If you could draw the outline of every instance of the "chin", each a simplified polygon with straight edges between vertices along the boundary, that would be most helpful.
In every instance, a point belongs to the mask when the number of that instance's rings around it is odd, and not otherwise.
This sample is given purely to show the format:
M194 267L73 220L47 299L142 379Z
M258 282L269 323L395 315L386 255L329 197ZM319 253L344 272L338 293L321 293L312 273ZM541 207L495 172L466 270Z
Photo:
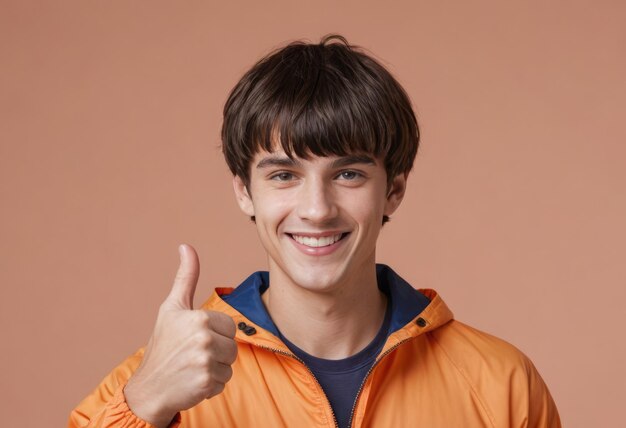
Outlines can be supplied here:
M334 290L342 281L344 277L344 270L336 266L320 265L312 265L295 267L288 275L296 285L312 292L329 292Z

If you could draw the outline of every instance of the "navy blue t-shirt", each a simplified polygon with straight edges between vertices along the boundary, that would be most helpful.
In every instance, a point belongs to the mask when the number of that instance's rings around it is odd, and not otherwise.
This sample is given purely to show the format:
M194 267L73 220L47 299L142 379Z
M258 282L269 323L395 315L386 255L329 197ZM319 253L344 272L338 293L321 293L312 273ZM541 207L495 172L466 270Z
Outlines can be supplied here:
M295 355L302 359L317 379L328 398L340 428L349 427L352 409L358 392L363 380L383 347L388 335L391 316L391 300L388 296L385 317L380 329L376 336L368 346L356 354L344 359L332 360L318 358L307 353L300 349L292 343L279 332L279 337Z

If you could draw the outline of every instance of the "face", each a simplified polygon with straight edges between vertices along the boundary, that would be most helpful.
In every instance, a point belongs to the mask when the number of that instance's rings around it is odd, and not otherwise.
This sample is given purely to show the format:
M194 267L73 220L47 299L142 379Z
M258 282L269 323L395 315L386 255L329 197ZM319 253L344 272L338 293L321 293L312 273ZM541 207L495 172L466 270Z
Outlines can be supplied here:
M340 157L313 157L309 159L289 158L282 151L270 152L263 151L256 154L251 164L250 183L248 189L239 177L234 177L234 188L239 205L244 213L255 218L259 237L268 255L272 281L288 281L294 285L321 292L336 291L348 283L362 280L364 273L374 273L376 243L384 215L391 215L400 204L405 191L406 179L404 174L396 176L388 188L386 172L381 159L360 155Z

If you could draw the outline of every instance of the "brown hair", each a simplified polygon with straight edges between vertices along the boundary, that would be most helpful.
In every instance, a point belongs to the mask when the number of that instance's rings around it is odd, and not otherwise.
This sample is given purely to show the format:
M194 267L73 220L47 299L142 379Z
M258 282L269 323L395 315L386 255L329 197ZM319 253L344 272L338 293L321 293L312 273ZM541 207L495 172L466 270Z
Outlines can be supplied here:
M225 105L222 132L222 149L227 163L233 174L239 176L249 186L251 160L260 149L271 151L275 148L275 140L271 137L279 136L280 144L287 155L306 159L312 156L343 156L356 153L367 153L384 159L388 183L397 175L411 170L419 145L419 128L409 99L403 88L383 66L339 35L327 35L317 44L294 42L262 58L244 75L231 92Z

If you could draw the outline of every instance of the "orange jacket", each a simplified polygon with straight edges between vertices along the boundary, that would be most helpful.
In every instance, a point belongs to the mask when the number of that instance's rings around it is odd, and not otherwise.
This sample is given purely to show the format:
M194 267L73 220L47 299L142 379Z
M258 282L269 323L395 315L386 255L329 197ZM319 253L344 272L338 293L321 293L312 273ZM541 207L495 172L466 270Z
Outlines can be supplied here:
M530 360L512 345L457 321L439 295L434 290L419 290L431 300L424 311L390 335L361 387L352 414L352 427L561 427L556 407L545 384ZM233 366L233 376L222 393L180 413L169 426L176 427L334 427L336 423L328 400L311 372L276 336L253 322L222 299L233 288L219 288L202 307L208 310L220 311L232 317L236 324L243 322L257 331L249 335L238 328L235 339L238 345L238 357ZM145 349L141 348L112 371L91 394L71 412L69 427L153 427L132 413L125 402L123 391L126 382L140 364Z

